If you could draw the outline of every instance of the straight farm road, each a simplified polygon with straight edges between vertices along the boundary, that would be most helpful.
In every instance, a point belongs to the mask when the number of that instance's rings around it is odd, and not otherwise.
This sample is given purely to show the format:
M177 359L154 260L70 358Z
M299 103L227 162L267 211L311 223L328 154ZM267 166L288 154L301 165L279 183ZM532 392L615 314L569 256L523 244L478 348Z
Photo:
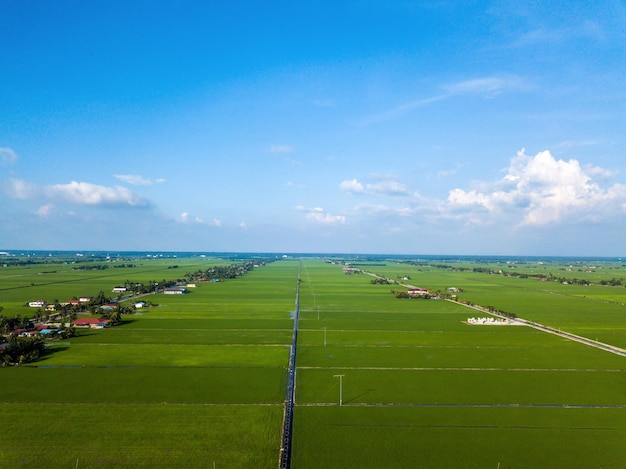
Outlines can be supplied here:
M289 469L291 464L292 430L293 432L293 418L295 402L295 384L296 362L296 353L298 326L299 310L299 299L301 276L301 262L298 269L294 315L294 321L292 343L290 349L288 371L287 388L283 421L283 425L279 463L279 469Z
M469 305L451 300L447 300L454 303L462 305L467 307L498 318L511 320L523 325L570 340L605 351L621 356L626 357L626 350L615 346L597 341L568 332L557 329L518 317L512 319L508 317L475 305Z

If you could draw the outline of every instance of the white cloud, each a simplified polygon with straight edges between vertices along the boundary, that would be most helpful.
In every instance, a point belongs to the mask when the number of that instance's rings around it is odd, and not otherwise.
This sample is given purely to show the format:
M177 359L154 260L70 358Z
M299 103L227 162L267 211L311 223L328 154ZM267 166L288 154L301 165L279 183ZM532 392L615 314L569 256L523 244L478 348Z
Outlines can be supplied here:
M37 215L44 217L48 217L51 213L55 205L51 204L47 204L42 206L36 211Z
M306 213L306 218L311 221L315 222L319 224L331 225L336 224L344 224L346 221L346 217L342 215L333 215L324 211L324 209L319 207L312 208L308 208L303 206L296 206L295 209L302 212Z
M341 190L349 193L358 194L364 193L365 191L363 184L354 179L350 180L346 180L341 182L339 186Z
M392 196L405 196L410 195L405 185L401 183L391 179L387 179L378 182L366 185L366 191L370 193Z
M396 196L408 196L409 192L404 184L401 183L390 178L383 178L379 182L364 184L355 179L342 181L339 185L340 189L351 194L379 195Z
M626 185L616 184L607 188L603 188L591 178L595 174L607 174L600 168L583 168L577 160L557 160L547 151L540 152L533 157L529 156L522 150L513 158L505 176L500 180L490 184L484 184L480 191L473 190L467 191L457 188L450 191L447 201L449 209L453 211L466 210L469 215L475 208L492 213L519 213L522 225L543 225L563 222L596 221L607 219L624 210L626 202Z
M72 183L41 186L26 181L14 179L9 184L8 190L10 197L18 199L46 199L58 202L67 202L82 205L106 205L104 206L126 205L137 207L147 206L148 202L144 199L134 194L126 188L118 186L116 187L109 187L83 182L72 181Z
M241 221L238 226L239 226L239 228L243 230L247 230L248 227L246 222L245 221Z
M44 192L50 199L63 199L76 204L95 205L117 205L146 206L147 202L123 186L109 187L83 182L72 181L71 183L65 184L57 184L44 187Z
M340 189L349 193L368 197L367 201L342 212L356 219L368 220L370 226L429 226L443 228L447 222L457 222L469 226L489 226L512 230L518 227L545 226L563 224L569 225L608 221L626 215L626 184L609 184L609 178L615 174L603 168L589 165L583 166L575 159L565 160L556 158L548 151L539 152L534 156L529 156L522 150L511 160L500 179L489 181L474 181L469 188L452 188L445 199L424 197L418 191L410 192L405 185L388 178L368 185L355 179L342 181L339 185ZM325 219L322 209L307 209L299 206L300 211L307 211L309 218Z
M490 211L494 208L492 203L489 197L473 190L468 192L466 192L458 188L451 190L447 201L453 206L460 206L464 207L471 206L481 206Z
M9 164L13 163L17 160L17 156L15 152L10 148L6 147L0 147L0 164Z
M129 184L133 185L148 186L152 185L156 183L162 183L166 180L162 178L154 179L154 180L146 178L140 175L129 175L117 174L119 175L114 175L117 179Z
M204 225L217 227L221 227L222 223L220 219L215 218L210 222L206 222L200 217L192 215L187 212L182 212L176 220L177 222L185 224L189 224L190 223Z
M33 198L37 197L40 191L37 185L21 180L17 179L13 179L9 181L7 190L10 197L24 200Z

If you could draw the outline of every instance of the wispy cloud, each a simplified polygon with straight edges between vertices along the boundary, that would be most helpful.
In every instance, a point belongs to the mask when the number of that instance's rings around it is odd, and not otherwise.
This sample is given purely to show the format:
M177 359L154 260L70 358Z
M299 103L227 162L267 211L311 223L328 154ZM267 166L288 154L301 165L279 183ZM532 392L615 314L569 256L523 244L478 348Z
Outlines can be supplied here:
M9 164L13 163L18 160L17 159L17 155L11 148L5 147L0 147L0 164Z
M484 77L462 81L444 85L443 88L446 92L446 97L451 97L457 95L461 95L476 94L485 97L493 97L506 91L523 91L529 88L527 81L515 75L509 75L507 76L496 76Z
M165 179L161 178L155 179L149 179L139 175L122 174L113 175L118 179L128 184L134 185L145 186L149 186L151 185L165 182Z
M192 215L187 212L182 212L176 220L177 222L185 224L197 224L209 226L218 227L218 228L222 226L221 220L214 218L212 221L208 222L202 219L201 217Z
M269 149L269 152L273 154L289 154L294 152L294 147L290 145L286 144L272 144Z
M17 179L9 182L8 195L13 198L18 199L47 200L60 203L64 202L83 205L120 206L144 207L149 205L148 201L133 193L125 187L110 187L83 182L73 181L67 184L40 185Z
M383 195L396 197L399 196L409 196L410 194L405 185L391 178L383 178L377 182L364 184L355 179L342 181L339 185L340 189L351 194L376 195Z
M418 108L424 107L432 103L446 99L451 96L446 94L441 94L433 97L411 101L397 106L393 108L367 117L361 121L361 125L369 125L393 120L403 116Z
M36 211L37 215L44 217L48 217L52 212L53 208L54 210L54 205L52 204L47 204L42 206Z
M554 28L545 27L532 29L523 33L513 42L512 46L517 47L523 47L539 45L543 46L552 44L559 45L568 41L580 39L598 41L602 41L606 39L606 34L601 25L594 21L585 20L581 23L564 27Z
M327 212L323 208L317 207L313 208L309 208L302 206L297 206L294 208L298 211L306 213L306 218L309 220L319 224L329 225L340 224L344 224L346 221L346 217L343 215L333 215Z
M531 87L527 80L521 77L514 75L504 75L500 76L487 76L440 85L441 92L432 96L407 102L382 112L368 116L359 123L362 125L369 125L393 120L403 116L419 108L425 107L437 102L464 95L479 95L485 98L493 98L502 93L509 91L516 92L529 90Z

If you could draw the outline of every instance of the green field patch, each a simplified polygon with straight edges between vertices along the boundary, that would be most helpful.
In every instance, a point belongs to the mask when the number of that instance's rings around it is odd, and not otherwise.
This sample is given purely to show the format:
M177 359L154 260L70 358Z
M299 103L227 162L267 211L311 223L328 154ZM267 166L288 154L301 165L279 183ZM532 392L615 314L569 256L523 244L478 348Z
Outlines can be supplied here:
M626 398L623 392L626 387L626 372L559 370L454 369L373 369L333 368L329 369L297 369L297 404L316 403L330 404L339 402L339 379L334 376L343 374L343 404L354 405L365 403L376 404L442 404L457 405L461 404L508 405L573 405L626 406Z
M36 364L40 366L107 366L111 367L126 366L161 366L184 367L213 367L217 366L236 367L286 367L288 359L288 347L280 345L276 346L240 345L229 346L219 345L134 344L90 343L76 343L60 342L49 349L50 353L43 356Z
M626 410L586 409L442 408L416 408L338 407L296 407L294 426L293 466L304 469L357 467L380 468L425 468L453 467L476 468L562 468L621 467L626 459Z
M298 336L299 345L306 346L318 346L323 344L326 337L327 345L340 346L413 346L417 347L436 346L474 348L479 346L486 348L512 348L553 347L555 343L554 339L541 332L525 327L505 328L500 326L495 327L466 326L460 330L349 330L329 328L309 329L300 330ZM357 327L360 323L354 323L352 327Z
M276 330L281 329L293 331L293 320L287 319L236 319L228 318L224 319L208 318L198 318L181 320L177 319L154 318L148 315L133 315L124 317L123 328L160 329L172 330L174 333L178 329L271 329Z
M131 328L117 327L102 331L98 331L90 334L89 331L84 332L78 337L72 339L72 343L77 344L97 343L106 344L152 344L177 345L291 345L292 331L288 330L258 329L203 329L196 327L192 324L188 324L189 328L168 329L142 328L137 327Z
M281 368L207 368L139 367L114 368L72 367L54 367L46 368L22 367L4 371L6 380L0 390L1 402L39 402L98 403L102 402L117 403L230 403L235 404L280 403L284 400L285 370Z
M140 404L136 405L94 404L80 405L68 404L0 404L5 435L0 450L0 466L10 468L26 467L67 468L152 468L156 467L197 468L225 467L232 468L263 468L276 466L282 406L224 406ZM37 435L36 444L24 435ZM63 451L53 450L62 445ZM49 415L44 424L41 419Z
M438 335L436 344L431 345L426 343L421 346L417 341L414 346L397 347L361 346L335 346L330 334L327 346L298 346L298 367L312 366L331 367L421 367L482 367L510 369L515 368L535 368L548 369L552 368L591 369L626 369L626 363L623 357L552 336L554 344L553 348L539 347L517 348L513 347L451 346L446 344L445 337Z

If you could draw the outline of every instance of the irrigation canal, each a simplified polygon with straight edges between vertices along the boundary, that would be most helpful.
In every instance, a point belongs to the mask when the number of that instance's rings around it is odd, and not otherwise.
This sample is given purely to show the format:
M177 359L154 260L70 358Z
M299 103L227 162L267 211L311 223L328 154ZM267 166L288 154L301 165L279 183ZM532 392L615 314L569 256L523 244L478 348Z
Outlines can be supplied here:
M288 371L287 387L283 420L283 425L280 454L279 459L279 469L290 469L291 453L292 433L293 415L295 403L295 384L296 362L296 353L298 326L299 310L299 296L301 277L301 262L298 269L294 315L294 323L292 341L290 349Z

